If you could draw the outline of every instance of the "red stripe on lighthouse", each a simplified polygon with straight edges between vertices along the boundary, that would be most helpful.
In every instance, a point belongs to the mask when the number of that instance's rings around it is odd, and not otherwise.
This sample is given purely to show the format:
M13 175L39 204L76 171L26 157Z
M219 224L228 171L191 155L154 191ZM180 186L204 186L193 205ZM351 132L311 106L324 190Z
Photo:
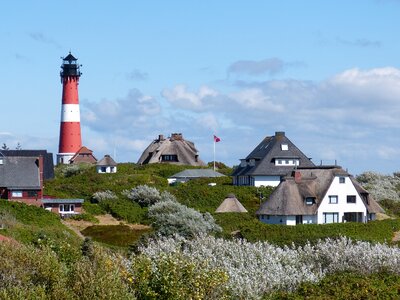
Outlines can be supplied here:
M65 153L71 153L75 154L82 146L81 138L81 134L80 123L78 122L61 122L60 127L60 135L59 152L60 154Z

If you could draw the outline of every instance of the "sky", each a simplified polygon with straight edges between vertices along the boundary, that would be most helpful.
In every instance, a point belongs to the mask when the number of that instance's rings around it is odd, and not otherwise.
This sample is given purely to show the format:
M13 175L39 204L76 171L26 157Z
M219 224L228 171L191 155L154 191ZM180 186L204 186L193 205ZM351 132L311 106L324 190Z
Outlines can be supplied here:
M3 60L0 75L0 143L14 149L19 143L23 149L46 149L56 155L58 147L62 87L59 75L62 59L71 51L82 65L79 91L83 145L93 150L98 159L109 153L119 162L136 162L145 148L160 134L182 133L185 138L195 143L201 159L207 163L213 160L213 134L222 139L216 146L216 160L231 166L238 165L264 137L274 135L276 131L284 131L289 139L316 164L338 164L355 175L368 171L390 174L399 170L400 146L400 0L274 1L182 1L21 1L0 2L0 56Z

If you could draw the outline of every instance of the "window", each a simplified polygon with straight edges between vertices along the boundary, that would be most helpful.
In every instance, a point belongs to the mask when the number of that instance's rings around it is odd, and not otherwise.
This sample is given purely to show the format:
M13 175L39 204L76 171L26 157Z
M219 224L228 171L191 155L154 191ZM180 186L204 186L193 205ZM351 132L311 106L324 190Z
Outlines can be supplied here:
M306 205L313 205L315 202L315 198L311 197L306 197L305 200Z
M27 196L32 198L33 197L37 197L38 193L37 195L37 191L28 191L27 194Z
M62 212L66 213L70 212L74 212L74 205L72 204L61 204L59 207L59 211Z
M337 204L338 202L338 196L334 195L335 196L329 196L329 203L332 204Z
M339 177L339 183L344 184L345 182L345 177Z
M23 192L21 191L12 191L12 197L23 197Z
M356 196L354 195L348 195L347 198L347 203L356 203Z
M287 151L288 149L288 144L281 144L281 150L283 151Z
M285 160L285 163L288 164L289 164L289 160Z
M177 156L178 155L162 155L161 159L163 160L161 161L176 161L174 162L178 161Z
M4 164L3 163L3 158L0 158L0 165Z
M339 218L338 217L338 213L336 212L334 213L323 213L324 219L324 223L328 224L329 223L338 223Z
M101 172L104 173L106 172L107 168L105 167L101 167Z

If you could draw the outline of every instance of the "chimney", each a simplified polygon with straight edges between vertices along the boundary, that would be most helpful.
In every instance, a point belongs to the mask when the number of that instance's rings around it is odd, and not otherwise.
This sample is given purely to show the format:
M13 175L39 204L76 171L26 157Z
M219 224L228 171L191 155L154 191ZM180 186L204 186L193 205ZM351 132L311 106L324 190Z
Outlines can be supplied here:
M294 175L295 183L300 183L301 181L301 175L300 171L296 170L295 172L294 170Z
M275 137L278 139L285 137L285 132L280 131L276 131L278 132L275 132Z
M164 137L161 133L158 138L159 141L163 141L164 139Z
M174 140L181 140L183 139L182 134L183 133L172 133L171 135L171 139Z

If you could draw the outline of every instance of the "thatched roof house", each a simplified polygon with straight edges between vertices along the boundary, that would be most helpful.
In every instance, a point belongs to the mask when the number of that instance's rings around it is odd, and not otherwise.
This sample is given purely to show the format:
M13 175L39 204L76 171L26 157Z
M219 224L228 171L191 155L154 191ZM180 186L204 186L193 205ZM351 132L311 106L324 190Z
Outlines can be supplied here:
M378 204L369 194L354 178L339 166L322 166L313 168L299 169L295 170L291 175L285 177L273 192L268 200L264 202L256 213L262 222L273 224L280 224L293 225L301 223L326 223L356 221L357 222L364 222L375 219L377 213L384 212Z
M96 157L93 155L93 151L84 146L82 146L74 155L70 160L70 164L88 163L95 164L97 161Z
M193 142L184 139L181 133L174 133L169 137L165 139L163 135L159 135L158 139L153 140L151 144L145 149L138 161L138 164L165 163L183 165L200 166L205 166L205 164L199 157L197 149L195 147Z
M96 167L97 173L116 173L117 171L117 164L111 156L107 154L101 160L96 163Z
M216 210L215 212L218 213L226 213L235 212L242 213L246 213L247 211L245 208L236 197L234 194L229 194L227 197Z

